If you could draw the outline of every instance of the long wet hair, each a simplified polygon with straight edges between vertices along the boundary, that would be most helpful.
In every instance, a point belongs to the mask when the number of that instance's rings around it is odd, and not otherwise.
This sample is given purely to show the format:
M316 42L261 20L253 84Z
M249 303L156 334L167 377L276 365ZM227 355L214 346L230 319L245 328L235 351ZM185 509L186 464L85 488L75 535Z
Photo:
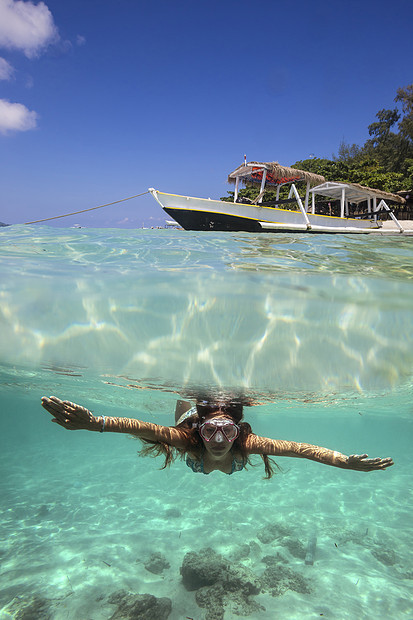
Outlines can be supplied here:
M166 469L179 455L183 460L190 452L200 461L205 451L205 447L198 430L199 426L206 420L218 416L225 415L241 428L238 437L234 440L231 449L240 454L245 467L252 464L246 447L248 435L253 434L250 424L242 421L243 417L243 403L232 400L225 402L212 402L204 400L196 403L196 413L185 419L175 427L180 431L182 439L185 444L184 448L176 448L164 442L156 442L140 438L144 445L139 452L139 456L164 456L165 460L161 469ZM274 466L279 470L281 469L275 461L266 454L262 454L265 470L265 479L270 479L275 473Z

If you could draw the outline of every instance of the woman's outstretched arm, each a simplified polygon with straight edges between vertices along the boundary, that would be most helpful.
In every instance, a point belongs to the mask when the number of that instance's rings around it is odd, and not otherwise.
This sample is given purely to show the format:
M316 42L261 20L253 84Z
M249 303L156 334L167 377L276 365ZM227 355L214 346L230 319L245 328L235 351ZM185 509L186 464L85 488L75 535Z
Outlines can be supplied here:
M91 431L125 433L144 439L157 442L163 442L176 447L180 447L181 443L181 435L178 429L141 421L136 419L101 416L95 416L86 408L69 401L63 401L53 396L49 397L42 397L41 401L42 407L53 416L52 422L57 424L68 430L78 430L82 429Z
M339 452L325 448L305 443L299 443L290 441L270 439L251 434L247 440L247 449L250 454L266 454L270 456L282 456L304 458L325 464L345 469L364 471L383 470L394 464L390 457L369 459L367 454L347 456Z

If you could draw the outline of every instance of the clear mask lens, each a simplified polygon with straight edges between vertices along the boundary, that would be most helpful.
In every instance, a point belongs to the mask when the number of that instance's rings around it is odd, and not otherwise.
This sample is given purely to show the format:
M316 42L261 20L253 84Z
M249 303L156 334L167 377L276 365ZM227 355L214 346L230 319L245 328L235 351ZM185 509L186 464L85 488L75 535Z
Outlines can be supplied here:
M201 436L207 441L210 441L218 431L219 432L218 437L221 435L221 441L222 439L222 434L229 441L234 441L237 437L239 433L239 428L234 424L226 423L228 424L215 424L207 422L200 426L200 432Z

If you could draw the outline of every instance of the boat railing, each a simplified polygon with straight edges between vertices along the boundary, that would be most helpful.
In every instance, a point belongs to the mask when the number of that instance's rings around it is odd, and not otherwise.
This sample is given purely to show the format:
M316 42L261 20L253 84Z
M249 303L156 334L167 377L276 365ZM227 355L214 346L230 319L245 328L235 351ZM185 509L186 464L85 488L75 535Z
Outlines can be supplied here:
M376 211L368 213L369 212L364 212L362 213L355 210L352 214L351 212L349 217L359 219L370 219L373 217L380 219L382 219L378 216L385 214L387 214L391 213L385 209L381 209ZM391 212L394 213L392 210Z
M297 203L296 198L291 198L287 199L282 199L274 201L268 201L260 203L260 206L267 207L271 207L275 208L281 205ZM235 202L239 204L247 204L254 205L255 201L249 198L241 196L239 196Z

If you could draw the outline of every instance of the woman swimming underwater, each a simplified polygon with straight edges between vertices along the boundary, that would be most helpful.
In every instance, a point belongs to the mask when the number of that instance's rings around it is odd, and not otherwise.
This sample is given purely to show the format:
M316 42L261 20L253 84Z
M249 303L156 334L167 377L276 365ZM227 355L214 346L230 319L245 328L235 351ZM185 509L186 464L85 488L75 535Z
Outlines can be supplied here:
M85 429L90 431L124 433L132 435L142 440L146 444L140 454L165 455L164 467L168 466L177 455L185 457L187 464L194 472L208 474L216 470L229 474L242 470L249 462L250 455L259 454L264 461L266 478L270 478L274 473L271 456L293 457L304 458L343 469L362 471L384 470L394 464L392 458L368 458L367 454L347 456L336 451L305 443L266 438L255 435L248 423L242 422L243 414L243 403L234 401L220 402L200 401L193 407L185 401L177 401L176 426L168 427L135 419L102 416L95 416L85 407L53 397L42 397L42 405L53 417L53 422L69 430Z

